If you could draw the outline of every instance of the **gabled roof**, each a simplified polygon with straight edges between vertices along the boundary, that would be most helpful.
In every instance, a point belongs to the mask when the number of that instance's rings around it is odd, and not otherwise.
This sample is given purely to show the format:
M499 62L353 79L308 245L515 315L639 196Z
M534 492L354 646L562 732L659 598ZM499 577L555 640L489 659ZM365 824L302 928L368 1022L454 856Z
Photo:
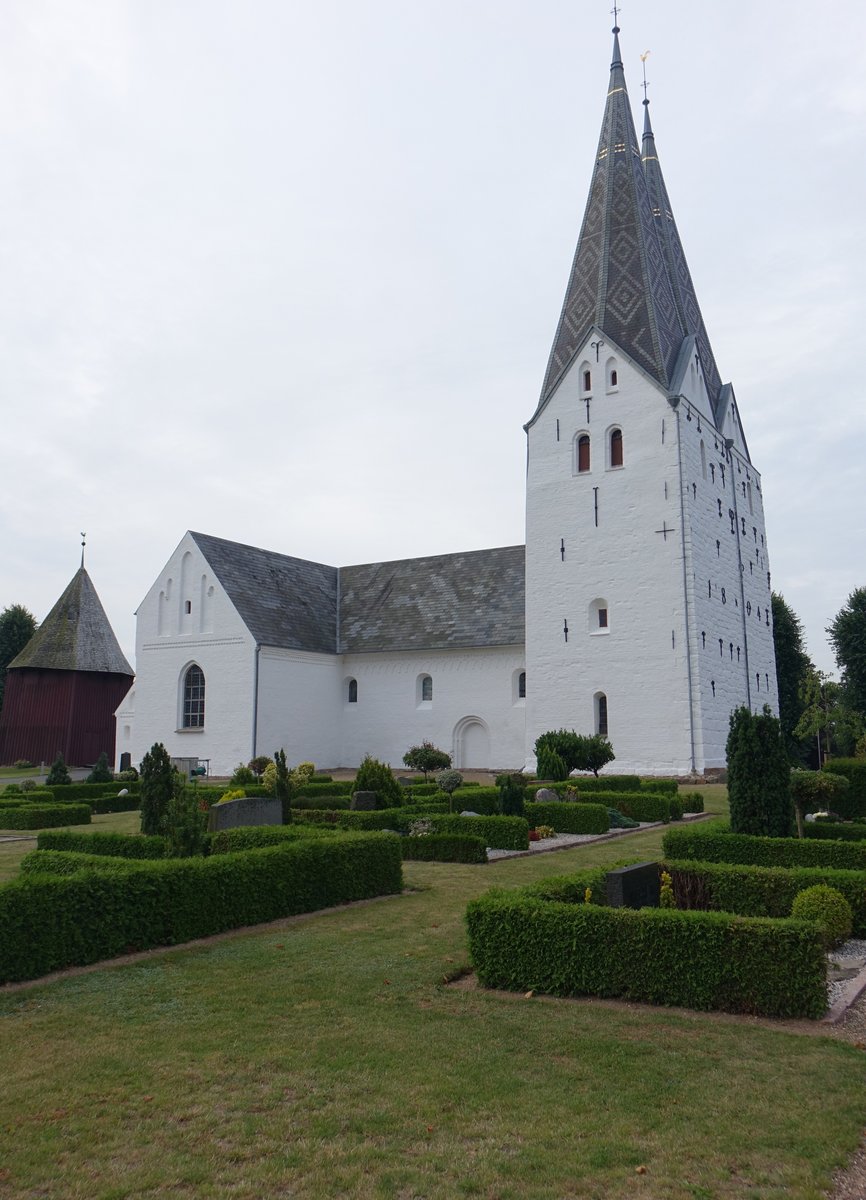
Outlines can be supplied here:
M680 238L673 216L657 153L649 112L649 100L643 100L645 112L642 157L654 220L658 231L681 327L686 334L694 337L714 415L721 388L721 380L700 309Z
M133 676L134 672L122 652L101 603L86 569L82 566L26 646L9 665L9 669L29 668L108 673Z
M472 648L519 644L525 641L525 547L515 546L413 559L346 567L340 570L340 650L344 653Z
M651 206L628 98L618 39L619 29L615 27L609 88L593 176L577 248L539 402L540 409L555 390L594 324L613 340L660 385L666 389L683 334Z
M190 533L258 644L328 654L470 648L524 643L525 553L521 546L336 568L197 533Z
M256 642L264 645L334 654L336 644L337 568L198 533L192 532L191 536L201 550Z

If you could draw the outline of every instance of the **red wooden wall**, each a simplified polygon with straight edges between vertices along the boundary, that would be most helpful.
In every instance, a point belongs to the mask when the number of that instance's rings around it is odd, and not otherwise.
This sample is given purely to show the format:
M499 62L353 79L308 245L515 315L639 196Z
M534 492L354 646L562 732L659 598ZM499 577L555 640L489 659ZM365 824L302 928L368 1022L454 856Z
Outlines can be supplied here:
M133 682L130 676L95 672L78 672L21 668L8 670L0 719L0 765L9 765L20 759L50 764L60 752L69 766L90 766L104 749L111 767L114 763L115 733L114 712Z

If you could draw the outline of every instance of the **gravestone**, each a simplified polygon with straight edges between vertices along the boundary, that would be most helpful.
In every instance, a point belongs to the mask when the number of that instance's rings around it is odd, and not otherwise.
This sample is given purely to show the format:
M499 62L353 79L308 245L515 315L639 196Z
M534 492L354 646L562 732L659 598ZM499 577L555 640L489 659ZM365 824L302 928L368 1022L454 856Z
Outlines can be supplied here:
M377 795L375 791L358 791L351 794L350 809L356 811L375 811L377 807Z
M538 802L550 803L551 802L559 802L561 799L560 794L551 789L545 788L539 788L535 795L535 800Z
M208 816L208 831L213 832L231 828L283 824L281 800L269 797L246 797L216 804L210 808Z
M611 907L627 907L632 908L659 907L660 895L659 865L655 862L647 862L620 868L608 872L606 878L607 905Z

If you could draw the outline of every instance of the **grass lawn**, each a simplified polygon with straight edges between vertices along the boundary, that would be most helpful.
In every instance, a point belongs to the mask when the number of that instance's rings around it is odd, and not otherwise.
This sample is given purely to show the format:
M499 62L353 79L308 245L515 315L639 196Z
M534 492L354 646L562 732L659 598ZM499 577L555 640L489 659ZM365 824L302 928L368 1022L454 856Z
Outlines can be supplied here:
M742 1019L596 1002L515 997L443 985L467 963L462 913L468 899L492 885L513 886L587 865L658 854L663 831L653 830L626 839L478 867L405 863L411 894L320 915L16 992L0 992L0 1197L53 1199L351 1197L441 1200L470 1195L492 1200L621 1200L819 1200L832 1172L856 1146L866 1117L866 1055L847 1043ZM115 828L129 827L137 813L105 818Z
M0 837L7 836L22 839L10 842L0 842L0 883L6 882L18 874L18 865L25 854L36 848L36 838L39 831L29 830L0 830ZM116 814L94 814L90 825L69 827L75 832L88 833L96 831L106 831L126 833L140 833L140 812L134 811Z

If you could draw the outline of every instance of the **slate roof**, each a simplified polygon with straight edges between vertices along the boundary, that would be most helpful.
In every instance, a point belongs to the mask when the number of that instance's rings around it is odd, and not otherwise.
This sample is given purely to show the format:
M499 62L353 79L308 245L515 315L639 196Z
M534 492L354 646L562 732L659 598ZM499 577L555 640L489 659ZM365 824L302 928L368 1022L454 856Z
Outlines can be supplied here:
M26 646L9 665L9 669L46 669L108 673L133 676L134 672L122 652L101 603L86 569L82 566Z
M334 654L336 646L337 568L194 532L190 535L199 547L256 641L264 645Z
M628 98L618 38L619 30L615 27L609 89L587 205L563 305L539 401L539 409L546 405L594 325L665 388L684 336L651 203Z
M674 218L659 161L649 114L649 100L644 100L645 117L642 144L642 157L654 221L658 230L681 326L685 334L695 338L711 403L715 412L722 384Z
M337 568L197 533L191 534L256 641L264 645L332 654L468 648L524 643L525 547L519 546Z
M525 637L525 547L515 546L430 557L345 567L340 570L340 648L342 653L451 649L523 644Z

